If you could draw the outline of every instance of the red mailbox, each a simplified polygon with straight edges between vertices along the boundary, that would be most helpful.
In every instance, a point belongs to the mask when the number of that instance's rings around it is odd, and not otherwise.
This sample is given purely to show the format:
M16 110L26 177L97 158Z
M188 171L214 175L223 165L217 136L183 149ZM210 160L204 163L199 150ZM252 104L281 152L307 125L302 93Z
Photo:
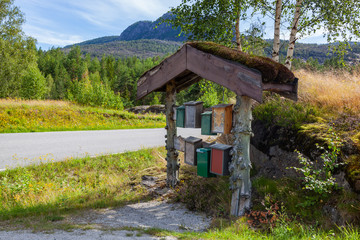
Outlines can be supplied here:
M230 151L232 147L233 146L222 144L214 144L210 146L211 150L210 171L210 172L214 174L223 176L231 174L229 172L229 171L228 167L231 160Z

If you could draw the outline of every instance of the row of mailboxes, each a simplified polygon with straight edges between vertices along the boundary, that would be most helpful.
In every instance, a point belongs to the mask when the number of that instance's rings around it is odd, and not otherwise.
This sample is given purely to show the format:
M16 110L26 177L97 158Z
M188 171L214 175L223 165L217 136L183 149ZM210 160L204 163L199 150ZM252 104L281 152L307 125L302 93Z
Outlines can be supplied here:
M206 177L211 177L215 175L220 175L222 176L229 175L228 165L231 160L230 153L232 146L223 144L215 144L211 145L207 148L202 148L202 140L199 138L193 137L189 137L185 139L185 163L190 165L197 166L197 171L199 176Z
M220 104L212 107L212 111L202 113L203 109L203 102L189 102L181 106L176 109L176 126L179 127L193 128L197 128L201 127L201 135L215 135L218 133L223 133L228 134L231 132L232 124L232 104Z

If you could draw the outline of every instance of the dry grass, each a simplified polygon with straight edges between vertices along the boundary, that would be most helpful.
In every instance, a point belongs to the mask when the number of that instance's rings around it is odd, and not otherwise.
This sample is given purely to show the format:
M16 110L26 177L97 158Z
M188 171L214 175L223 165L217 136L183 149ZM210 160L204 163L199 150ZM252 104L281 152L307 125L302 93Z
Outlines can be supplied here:
M299 97L301 101L317 105L339 113L350 112L355 114L360 112L360 74L351 74L347 72L336 73L334 72L312 72L304 70L299 70L294 73L299 79Z
M67 101L53 100L45 100L47 101L41 100L32 100L14 99L0 99L0 106L9 107L9 106L14 107L25 105L30 107L31 106L50 106L67 107L73 105L72 103Z

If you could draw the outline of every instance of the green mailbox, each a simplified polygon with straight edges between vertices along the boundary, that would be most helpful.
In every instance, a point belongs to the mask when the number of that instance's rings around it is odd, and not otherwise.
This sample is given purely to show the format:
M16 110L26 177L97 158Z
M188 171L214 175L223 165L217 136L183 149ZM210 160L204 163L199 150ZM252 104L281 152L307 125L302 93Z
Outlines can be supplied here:
M184 128L185 126L185 106L179 106L178 108L177 106L176 113L176 127L180 127Z
M216 133L212 133L211 131L212 127L212 112L210 111L208 111L201 114L201 134L204 135L217 135Z
M211 149L209 148L200 148L196 150L197 154L197 175L203 177L207 178L217 176L214 174L210 173L210 165Z

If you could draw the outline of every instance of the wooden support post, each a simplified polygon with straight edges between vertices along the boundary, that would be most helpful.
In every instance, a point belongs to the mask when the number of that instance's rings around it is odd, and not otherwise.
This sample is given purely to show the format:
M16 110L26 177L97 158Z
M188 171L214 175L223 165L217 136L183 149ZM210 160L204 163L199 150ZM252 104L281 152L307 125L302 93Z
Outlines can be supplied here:
M175 148L175 138L177 134L175 121L173 120L175 102L176 98L176 88L174 80L171 81L166 84L166 122L167 124L165 128L167 131L166 140L167 158L166 156L167 164L167 187L174 187L178 184L179 180L179 170L180 164L178 158L178 152Z
M236 96L236 104L234 108L234 112L235 124L232 130L234 137L234 145L231 152L232 156L232 161L229 167L229 170L231 174L230 179L230 187L233 192L231 204L231 215L236 216L242 216L250 209L251 201L251 190L250 171L251 167L250 154L250 138L252 134L251 130L252 112L251 108L253 101L251 98L244 96Z

